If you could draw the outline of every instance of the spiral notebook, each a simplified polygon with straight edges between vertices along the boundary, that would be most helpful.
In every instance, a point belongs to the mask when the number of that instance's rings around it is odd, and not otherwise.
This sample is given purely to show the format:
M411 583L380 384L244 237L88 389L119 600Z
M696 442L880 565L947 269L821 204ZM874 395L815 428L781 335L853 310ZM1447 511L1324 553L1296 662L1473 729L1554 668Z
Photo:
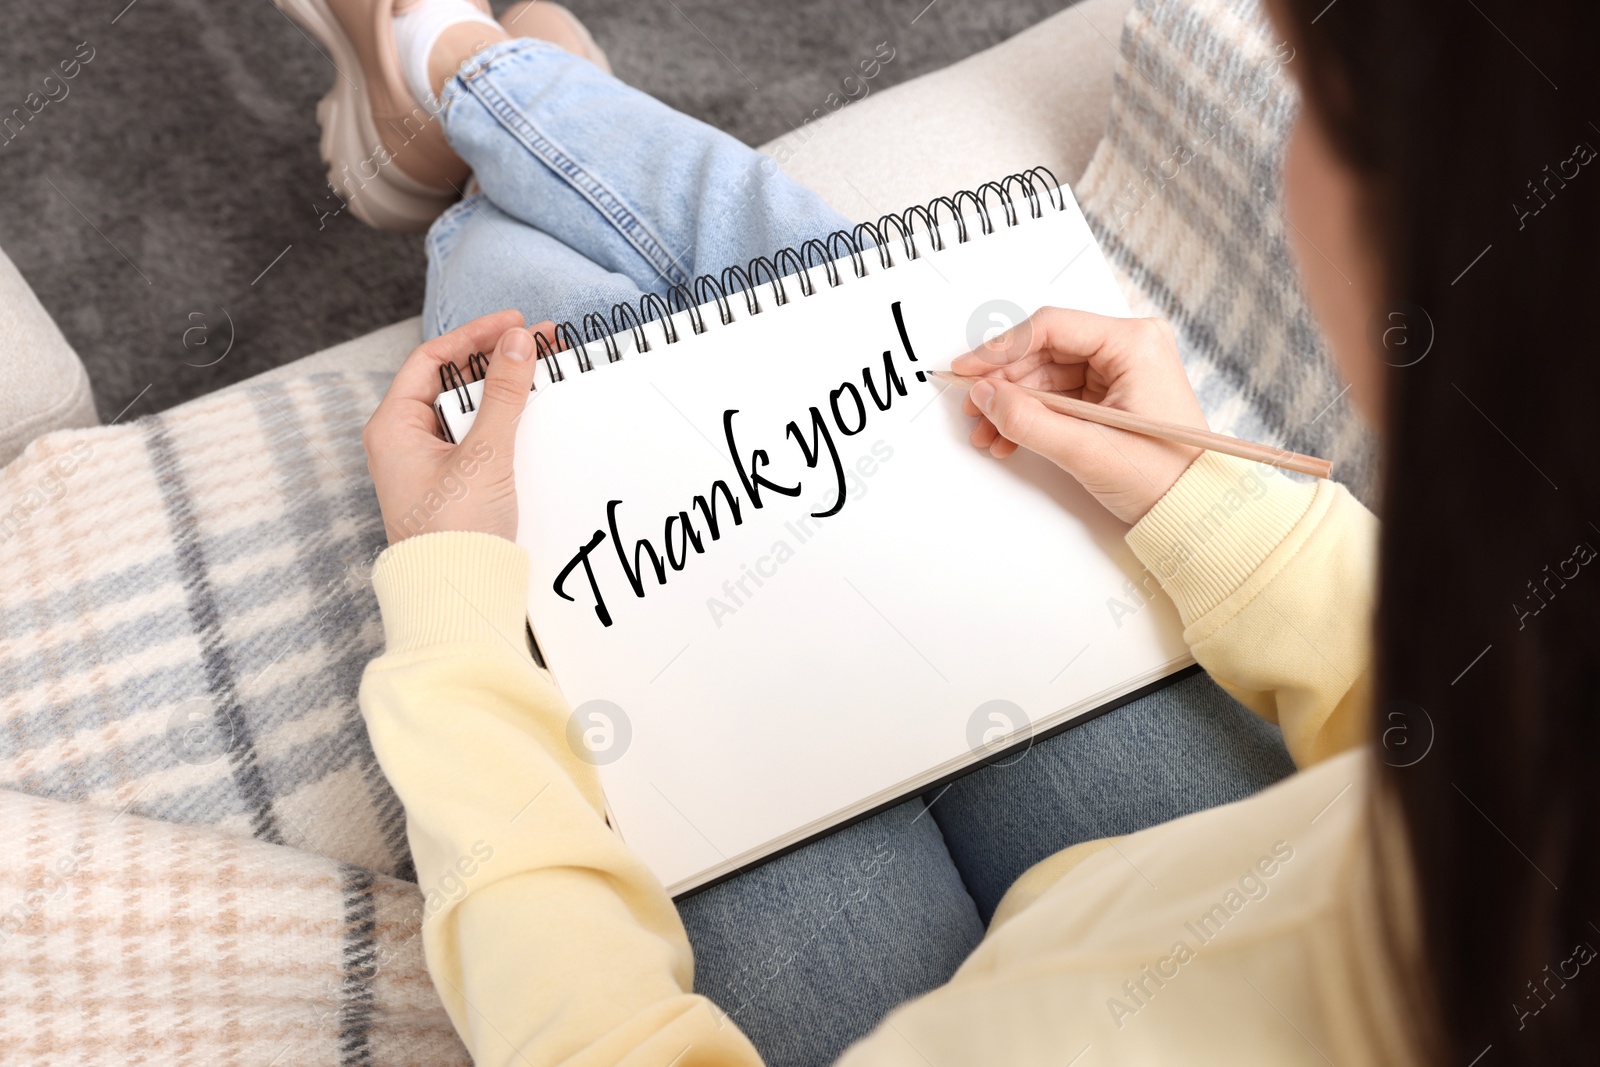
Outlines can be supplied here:
M1000 462L967 443L972 421L927 373L1046 304L1124 316L1130 312L1071 193L1039 169L834 234L643 300L558 326L559 352L544 346L515 450L521 542L532 560L527 615L538 650L573 707L567 743L599 770L613 827L677 896L933 787L985 761L1026 759L1031 742L1146 691L1192 664L1174 610L1122 541L1126 529L1054 466L1024 453ZM476 357L465 376L448 367L437 409L447 435L460 441L472 425L485 364Z

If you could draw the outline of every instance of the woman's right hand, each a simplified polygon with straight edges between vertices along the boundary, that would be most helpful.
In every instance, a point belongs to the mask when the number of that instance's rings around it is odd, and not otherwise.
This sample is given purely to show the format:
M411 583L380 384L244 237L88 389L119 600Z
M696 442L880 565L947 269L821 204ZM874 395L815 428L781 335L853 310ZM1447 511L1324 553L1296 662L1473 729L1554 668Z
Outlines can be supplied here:
M1081 420L1049 410L1018 386L1050 391L1129 412L1204 429L1208 427L1181 363L1173 332L1164 320L1114 318L1075 310L1047 307L952 363L953 372L989 379L973 385L963 409L980 419L971 436L972 443L1003 459L1022 446L1051 460L1076 479L1110 511L1129 524L1137 523L1199 456L1203 450Z

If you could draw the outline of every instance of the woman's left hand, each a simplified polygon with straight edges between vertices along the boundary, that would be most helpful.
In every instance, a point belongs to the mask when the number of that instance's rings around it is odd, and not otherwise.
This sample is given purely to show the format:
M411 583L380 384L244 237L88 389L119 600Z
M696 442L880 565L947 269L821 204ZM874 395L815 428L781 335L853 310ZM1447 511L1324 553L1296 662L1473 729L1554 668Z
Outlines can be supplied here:
M535 342L518 311L508 310L481 317L418 347L408 356L363 432L363 441L389 544L421 533L440 531L477 531L515 540L518 516L513 466L516 428L526 405L535 370ZM454 446L441 437L432 404L440 391L440 367L451 362L464 369L471 353L493 350L475 422L461 443Z

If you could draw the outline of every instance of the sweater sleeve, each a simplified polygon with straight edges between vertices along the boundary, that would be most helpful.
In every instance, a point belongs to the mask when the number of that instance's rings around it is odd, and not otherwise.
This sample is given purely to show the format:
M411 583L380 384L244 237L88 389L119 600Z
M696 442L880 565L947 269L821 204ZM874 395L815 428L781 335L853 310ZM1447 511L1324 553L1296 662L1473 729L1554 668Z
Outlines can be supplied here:
M424 900L423 941L429 973L477 1067L588 1064L758 1065L760 1057L739 1029L707 999L692 994L692 955L676 909L656 879L607 826L597 773L568 746L568 708L548 676L533 662L524 632L527 559L522 548L500 538L472 533L435 533L405 540L383 553L373 575L388 647L364 674L359 701L377 757L406 810L409 839Z
M1302 484L1271 468L1208 452L1203 455L1127 535L1128 543L1177 604L1194 657L1215 680L1250 709L1281 727L1290 755L1302 769L1362 742L1369 732L1371 621L1375 597L1377 519L1341 486L1330 481Z

